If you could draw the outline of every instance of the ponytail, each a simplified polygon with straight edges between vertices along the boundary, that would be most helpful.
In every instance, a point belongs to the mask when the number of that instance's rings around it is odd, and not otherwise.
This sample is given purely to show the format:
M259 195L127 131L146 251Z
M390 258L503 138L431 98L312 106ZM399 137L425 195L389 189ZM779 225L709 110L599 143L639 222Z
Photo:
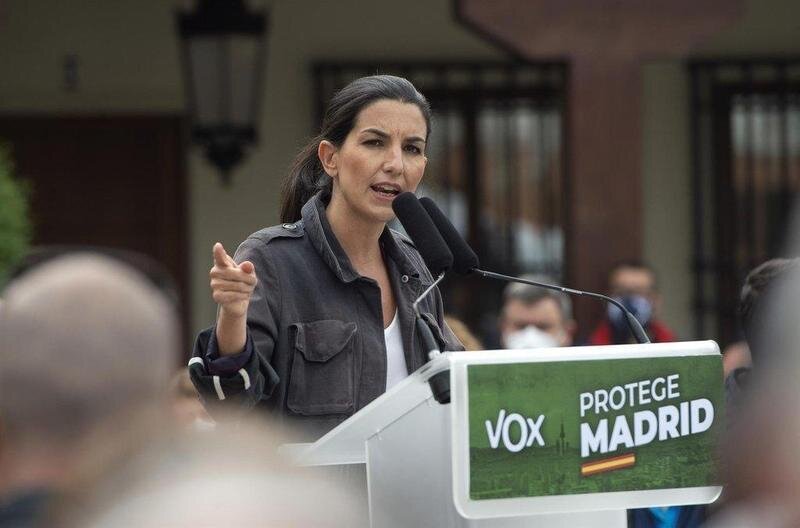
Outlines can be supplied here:
M294 223L300 219L302 206L317 193L323 190L323 198L328 199L332 191L332 180L324 171L318 156L318 147L323 138L318 136L312 140L300 151L292 165L282 187L281 194L282 198L281 202L280 219L281 223Z

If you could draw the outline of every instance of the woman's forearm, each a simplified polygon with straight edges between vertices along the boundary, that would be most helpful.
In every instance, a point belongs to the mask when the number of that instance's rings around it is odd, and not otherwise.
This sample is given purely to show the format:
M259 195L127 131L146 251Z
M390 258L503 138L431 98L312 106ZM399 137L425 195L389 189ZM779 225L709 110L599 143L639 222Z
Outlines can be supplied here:
M243 351L246 343L246 316L232 316L228 314L223 310L220 311L216 326L216 335L220 356L229 356L237 354Z

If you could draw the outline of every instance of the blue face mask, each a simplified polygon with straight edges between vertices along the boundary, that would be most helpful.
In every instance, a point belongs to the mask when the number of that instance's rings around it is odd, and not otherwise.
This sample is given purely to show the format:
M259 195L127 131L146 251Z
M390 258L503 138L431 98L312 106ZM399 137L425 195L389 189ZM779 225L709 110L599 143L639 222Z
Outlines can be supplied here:
M613 298L621 303L639 322L644 328L649 323L652 317L653 308L650 302L646 297L639 295L625 295L627 296L615 297ZM622 332L626 332L628 328L626 319L622 311L612 304L608 304L608 318L615 330Z

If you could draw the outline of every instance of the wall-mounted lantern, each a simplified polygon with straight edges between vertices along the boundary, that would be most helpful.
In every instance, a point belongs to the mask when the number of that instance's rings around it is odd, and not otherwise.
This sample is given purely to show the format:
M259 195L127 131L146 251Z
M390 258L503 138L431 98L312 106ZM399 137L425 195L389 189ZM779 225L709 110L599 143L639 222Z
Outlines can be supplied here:
M245 146L256 141L260 99L262 94L261 81L265 63L268 16L266 12L253 12L248 10L243 0L199 0L194 12L179 11L176 16L181 45L185 87L192 124L192 139L204 147L206 156L221 172L223 183L230 184L231 169L243 159Z

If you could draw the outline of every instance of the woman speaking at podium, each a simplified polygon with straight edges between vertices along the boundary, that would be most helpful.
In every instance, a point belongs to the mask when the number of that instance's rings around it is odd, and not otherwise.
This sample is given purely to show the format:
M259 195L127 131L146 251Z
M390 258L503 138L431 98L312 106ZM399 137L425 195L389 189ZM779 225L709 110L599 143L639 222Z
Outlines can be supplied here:
M220 243L214 244L210 283L213 297L219 306L216 325L199 334L190 365L193 381L207 403L218 402L240 408L263 407L309 440L318 438L428 361L415 332L412 302L434 281L411 242L385 225L393 218L392 199L401 192L415 190L422 179L427 160L425 152L432 116L428 102L407 79L384 75L357 79L334 95L325 113L320 133L299 153L284 184L281 211L282 224L257 231L243 241L232 258ZM462 349L444 321L441 297L437 290L420 304L420 312L432 314L442 331L438 337L444 350Z

